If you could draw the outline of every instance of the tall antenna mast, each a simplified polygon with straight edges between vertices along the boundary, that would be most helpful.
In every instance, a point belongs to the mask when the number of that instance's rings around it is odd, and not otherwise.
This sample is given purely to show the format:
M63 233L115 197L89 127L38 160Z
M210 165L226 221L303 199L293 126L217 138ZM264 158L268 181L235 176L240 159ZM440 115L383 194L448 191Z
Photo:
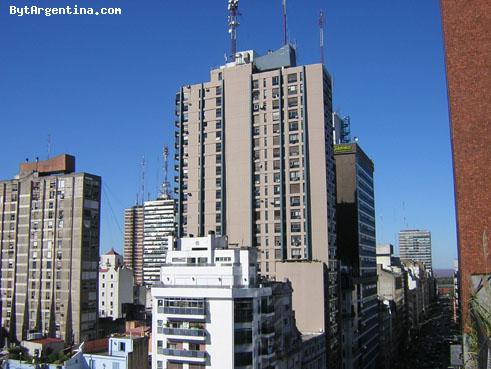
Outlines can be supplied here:
M282 2L283 20L283 45L287 45L288 44L287 29L287 15L286 4L286 0L283 0Z
M238 12L239 0L229 0L228 3L229 16L228 17L228 24L229 28L228 31L230 35L231 45L231 56L233 63L235 60L235 56L237 52L237 27L239 26L238 17L239 13Z
M320 39L320 58L321 64L324 64L324 15L322 10L321 10L319 15L319 19Z
M142 156L141 169L141 205L143 205L145 200L144 201L145 195L145 158L146 157Z
M164 178L161 191L161 196L166 197L164 198L169 198L170 196L169 189L170 191L170 185L168 181L168 162L169 150L167 145L164 145L163 152L163 164Z
M51 153L52 144L51 139L51 134L48 134L47 141L47 159L50 159Z

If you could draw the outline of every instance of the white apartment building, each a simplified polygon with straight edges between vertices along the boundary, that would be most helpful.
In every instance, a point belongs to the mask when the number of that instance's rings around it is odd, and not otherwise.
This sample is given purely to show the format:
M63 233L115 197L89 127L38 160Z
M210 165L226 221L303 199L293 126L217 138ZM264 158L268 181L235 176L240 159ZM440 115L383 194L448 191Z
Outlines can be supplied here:
M133 271L125 266L123 262L123 257L112 249L105 254L101 256L99 274L99 317L111 317L115 319L123 317L122 304L127 303L133 303L133 294L134 278Z
M256 249L237 248L227 249L226 238L210 234L206 237L180 239L177 244L178 250L168 251L167 264L162 267L160 283L152 285L153 306L152 337L152 368L163 369L244 368L248 367L263 368L273 365L276 359L274 347L275 341L275 312L272 294L273 288L261 286L256 280ZM293 316L290 312L284 324L294 328Z
M171 238L168 238L175 232L175 200L164 195L155 200L144 202L143 251L143 282L147 286L159 281L160 277L160 268L166 261L166 255Z

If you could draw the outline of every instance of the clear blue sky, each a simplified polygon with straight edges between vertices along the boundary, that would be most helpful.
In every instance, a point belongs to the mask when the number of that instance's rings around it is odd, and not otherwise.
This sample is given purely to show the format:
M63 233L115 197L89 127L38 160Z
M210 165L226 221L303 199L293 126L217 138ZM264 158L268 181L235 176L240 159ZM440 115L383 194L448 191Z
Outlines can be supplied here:
M10 5L66 6L75 4L66 0L8 0L0 3L0 120L1 126L0 179L12 178L23 158L47 157L47 135L51 135L52 155L66 152L76 155L78 170L101 175L104 181L101 250L122 249L123 209L135 203L141 158L144 154L148 161L146 186L153 197L162 178L160 153L163 143L173 144L173 97L180 85L206 81L211 68L223 64L223 56L229 47L226 20L226 0L135 1L123 0L79 0L78 6L117 6L123 9L123 16L59 16L55 17L33 16L16 17L8 14ZM338 0L288 0L288 36L297 43L300 64L319 62L317 14L322 8L326 15L326 64L334 78L334 107L352 118L352 133L375 163L377 241L397 243L396 233L404 227L430 229L433 236L433 262L436 267L451 267L456 254L456 237L450 143L439 5L437 0L394 1ZM241 0L241 25L238 32L238 49L256 49L260 54L281 46L281 0Z

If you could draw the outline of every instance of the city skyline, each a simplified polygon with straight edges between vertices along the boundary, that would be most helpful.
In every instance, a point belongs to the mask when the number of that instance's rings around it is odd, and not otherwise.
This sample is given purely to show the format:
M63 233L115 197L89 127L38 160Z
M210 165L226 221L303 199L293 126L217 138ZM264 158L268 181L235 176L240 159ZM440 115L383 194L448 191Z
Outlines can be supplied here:
M123 210L134 204L139 185L139 163L143 154L149 161L146 187L154 198L162 177L158 158L163 144L173 145L173 96L185 76L191 85L205 79L211 69L223 63L223 53L228 51L225 4L194 5L197 11L186 11L190 26L180 32L172 32L179 24L170 18L185 10L187 2L166 6L150 1L146 7L154 7L157 13L144 19L148 24L133 32L123 29L130 22L142 27L142 10L123 0L126 15L121 18L99 21L81 19L31 20L29 29L20 27L18 19L0 15L2 32L0 38L9 56L0 59L0 75L6 83L0 86L0 97L6 106L0 106L0 120L7 123L5 137L14 137L18 126L27 126L25 147L18 147L15 140L7 140L1 153L8 158L0 168L0 178L5 179L16 173L16 165L26 157L45 159L47 140L51 134L52 156L65 152L78 156L79 168L103 177L101 253L113 247L121 254L123 245ZM377 238L378 243L390 242L397 246L397 233L403 228L424 228L432 231L435 268L450 267L456 254L454 207L446 95L438 4L402 4L387 6L354 2L358 8L333 4L326 8L326 65L334 79L334 108L352 117L352 136L358 136L365 150L375 162ZM243 3L238 50L256 49L260 53L281 46L281 16L279 3L275 4ZM290 40L296 40L300 64L319 62L317 13L324 4L319 1L302 9L299 3L290 1L288 22ZM67 26L67 36L54 35L59 25ZM73 84L79 88L70 95L62 91ZM85 36L81 34L87 23L95 28ZM67 63L66 71L55 74L60 63ZM19 109L26 102L36 115ZM269 19L266 35L260 22ZM146 41L157 31L157 43ZM39 29L38 38L34 37L32 29ZM206 35L198 33L201 28L209 30ZM132 52L128 54L125 41L130 44ZM69 139L77 133L78 142ZM20 44L26 55L22 60ZM94 137L93 131L100 132L100 137ZM170 77L167 68L175 69ZM46 84L57 88L46 90ZM383 19L383 26L374 24ZM111 33L108 26L117 27ZM95 52L98 58L88 56Z

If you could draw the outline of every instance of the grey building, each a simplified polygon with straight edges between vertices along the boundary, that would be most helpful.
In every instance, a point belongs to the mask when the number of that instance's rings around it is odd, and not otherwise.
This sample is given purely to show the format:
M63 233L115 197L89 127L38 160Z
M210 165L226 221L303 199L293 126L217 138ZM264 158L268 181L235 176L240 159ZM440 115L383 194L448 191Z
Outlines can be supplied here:
M337 346L338 324L336 236L335 223L335 179L333 154L331 77L322 64L297 65L295 49L288 44L278 50L259 57L254 51L238 52L234 61L211 71L210 80L203 83L183 86L176 95L175 165L178 200L178 236L202 236L211 231L228 236L229 243L239 246L253 246L260 250L258 262L261 274L269 277L290 279L294 288L293 301L299 327L315 327L315 332L326 332L333 347ZM314 267L321 279L321 291L309 290L312 285L306 282L309 266ZM322 313L315 317L307 310L317 305ZM318 299L307 306L302 305L309 299ZM299 261L302 265L284 261Z
M374 190L373 179L374 166L372 161L363 151L357 143L348 143L334 145L334 153L336 168L336 177L337 205L336 203L338 254L342 264L351 268L357 294L358 343L361 354L358 364L358 368L375 368L378 354L378 312L376 255Z
M49 337L63 338L67 344L95 338L97 330L97 307L101 178L87 173L75 173L75 157L68 155L61 155L48 160L21 164L19 174L10 180L0 181L0 237L1 317L2 331L7 333L9 341L13 342L27 339L31 333L40 333Z
M136 205L132 207L125 209L124 216L124 261L127 267L133 270L134 275L135 285L140 286L143 284L143 238L144 234L143 230L144 226L144 210L143 205Z
M399 242L400 256L401 260L410 260L422 262L428 271L432 272L432 260L431 237L431 232L424 230L401 230L399 233Z

